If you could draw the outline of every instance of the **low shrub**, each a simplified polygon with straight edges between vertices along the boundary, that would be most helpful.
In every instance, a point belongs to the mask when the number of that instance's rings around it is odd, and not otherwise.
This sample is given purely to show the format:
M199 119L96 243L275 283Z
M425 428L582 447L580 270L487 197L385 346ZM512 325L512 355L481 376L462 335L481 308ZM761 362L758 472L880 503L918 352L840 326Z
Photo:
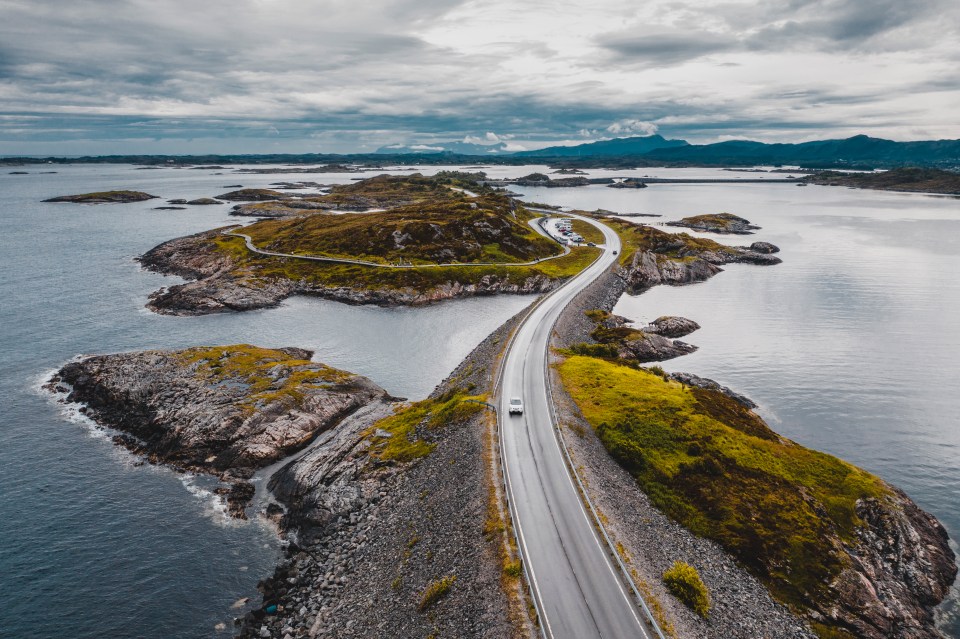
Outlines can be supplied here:
M664 582L671 593L700 616L706 619L710 609L710 603L708 591L695 568L683 561L675 561L671 568L664 572L663 577Z

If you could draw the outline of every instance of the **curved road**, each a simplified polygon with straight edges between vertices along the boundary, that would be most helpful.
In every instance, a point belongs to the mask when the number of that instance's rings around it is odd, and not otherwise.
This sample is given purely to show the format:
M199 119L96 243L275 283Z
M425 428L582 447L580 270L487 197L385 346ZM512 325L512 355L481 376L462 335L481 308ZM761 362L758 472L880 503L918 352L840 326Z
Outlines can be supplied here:
M567 467L556 435L547 383L547 357L550 334L559 315L576 294L607 270L617 258L612 252L621 250L619 238L610 228L585 217L575 216L597 227L605 234L606 250L596 262L542 301L528 316L515 335L504 360L498 404L502 456L509 503L532 593L539 609L542 631L547 639L611 639L648 638L648 634L636 606L619 577L583 505ZM526 409L523 415L509 416L508 405L510 397L522 397Z

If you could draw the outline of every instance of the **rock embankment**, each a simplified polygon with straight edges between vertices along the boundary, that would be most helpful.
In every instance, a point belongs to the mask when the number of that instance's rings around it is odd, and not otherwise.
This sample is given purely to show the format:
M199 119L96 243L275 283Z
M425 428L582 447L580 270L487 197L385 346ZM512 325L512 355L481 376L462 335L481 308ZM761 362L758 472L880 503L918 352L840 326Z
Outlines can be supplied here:
M180 469L216 475L223 481L233 515L243 517L245 503L253 494L252 486L246 483L255 471L302 449L317 435L334 427L345 417L361 408L390 401L386 392L368 379L310 361L311 352L298 349L264 349L246 345L190 348L178 351L152 351L93 356L66 364L50 381L50 388L70 392L66 400L83 404L85 412L100 424L121 431L114 440L155 463L165 463Z
M302 279L295 280L261 273L257 264L242 265L228 253L217 250L214 241L222 235L222 228L190 236L171 240L152 249L138 259L145 268L158 273L177 275L193 281L163 289L151 294L147 307L161 314L187 316L275 307L292 295L310 295L352 304L370 304L384 306L422 305L453 298L500 294L534 294L550 291L559 284L558 280L536 274L517 281L495 274L484 275L473 282L459 282L452 270L450 279L426 288L402 287L363 288L359 286L334 286Z
M722 234L729 234L748 235L761 228L752 224L747 219L728 213L717 213L686 217L678 221L665 222L667 226L682 227L703 232Z
M146 192L122 190L97 192L73 195L69 195L54 197L42 201L47 202L63 202L92 204L111 203L122 203L139 202L159 198Z

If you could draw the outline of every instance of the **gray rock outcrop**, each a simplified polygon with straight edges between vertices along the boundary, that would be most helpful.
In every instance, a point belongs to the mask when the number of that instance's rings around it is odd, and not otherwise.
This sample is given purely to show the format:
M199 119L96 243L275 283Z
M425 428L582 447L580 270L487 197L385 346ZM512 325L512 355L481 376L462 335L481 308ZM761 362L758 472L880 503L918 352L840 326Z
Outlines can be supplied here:
M217 476L232 486L224 491L242 498L230 506L234 514L243 517L243 506L252 493L238 487L258 469L275 462L306 446L317 434L329 430L347 416L365 406L389 401L387 393L368 379L308 361L312 353L298 349L271 350L241 345L187 349L182 351L148 351L87 357L63 366L50 381L51 388L70 391L66 400L83 404L87 414L101 424L122 432L115 440L153 462Z

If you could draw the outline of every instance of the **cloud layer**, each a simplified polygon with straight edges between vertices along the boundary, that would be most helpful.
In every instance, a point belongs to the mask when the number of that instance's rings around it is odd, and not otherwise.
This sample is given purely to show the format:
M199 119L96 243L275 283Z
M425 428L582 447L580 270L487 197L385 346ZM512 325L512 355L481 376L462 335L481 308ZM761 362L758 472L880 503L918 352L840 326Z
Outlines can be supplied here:
M449 140L503 142L519 148L653 132L700 141L745 137L768 140L798 140L863 132L899 139L960 137L956 114L960 101L960 6L953 0L816 0L722 1L654 0L646 3L541 1L385 0L370 4L341 0L209 0L205 2L130 0L0 0L0 154L39 153L366 151L388 143L428 144Z

